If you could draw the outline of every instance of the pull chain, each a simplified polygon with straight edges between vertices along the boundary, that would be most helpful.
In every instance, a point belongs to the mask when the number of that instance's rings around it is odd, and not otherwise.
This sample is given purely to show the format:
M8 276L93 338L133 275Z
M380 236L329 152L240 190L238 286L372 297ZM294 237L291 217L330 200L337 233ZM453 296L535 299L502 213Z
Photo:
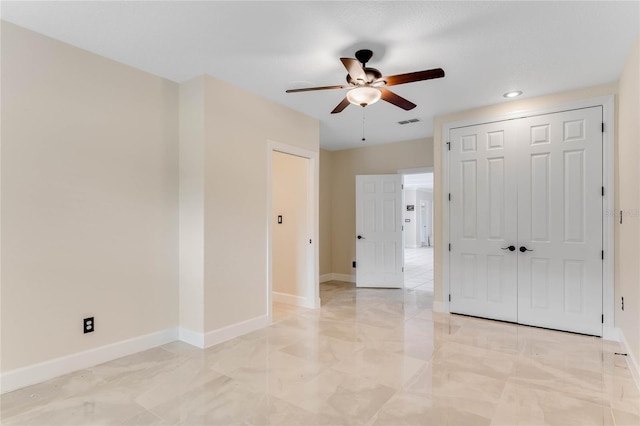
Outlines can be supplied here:
M363 110L362 128L362 141L366 141L365 134L365 110L363 106L362 110Z

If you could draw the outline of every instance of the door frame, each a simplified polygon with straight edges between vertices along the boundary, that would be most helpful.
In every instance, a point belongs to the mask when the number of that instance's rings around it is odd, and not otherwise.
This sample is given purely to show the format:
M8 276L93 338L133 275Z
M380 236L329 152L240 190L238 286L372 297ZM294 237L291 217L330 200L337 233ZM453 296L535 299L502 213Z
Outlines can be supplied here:
M295 146L273 141L267 139L267 176L266 180L267 208L266 214L267 228L267 276L266 297L269 322L272 322L272 289L273 283L272 258L272 242L273 230L272 209L273 161L272 157L273 151L308 159L307 178L307 233L313 241L309 248L311 261L307 271L307 292L308 296L301 301L300 306L313 309L320 309L319 282L319 248L318 244L319 228L318 204L319 200L319 153Z
M615 305L614 284L614 221L615 217L614 204L614 154L615 126L614 95L603 96L554 105L548 107L527 109L504 114L477 117L464 120L442 123L442 174L433 179L441 178L442 184L442 196L440 200L440 206L442 217L442 242L441 246L442 260L442 291L440 300L434 300L434 311L441 312L450 312L448 299L450 292L450 256L447 248L450 241L449 204L445 199L445 194L450 193L449 180L449 155L448 146L450 129L455 128L528 117L599 106L603 108L603 121L604 125L603 142L603 183L605 190L602 219L603 225L603 248L605 252L603 263L603 339L615 340L619 339L614 320Z
M402 175L402 202L403 206L405 205L404 194L404 179L405 175L420 174L431 173L434 177L434 183L435 181L435 176L434 167L430 166L428 167L415 168L405 169L398 169L396 173ZM405 263L405 235L403 230L402 260L403 266ZM432 222L435 208L435 204L433 201L435 198L433 194L436 193L432 191L432 207L431 205L432 213ZM404 206L402 213L404 216ZM435 279L435 274L433 274L433 278ZM435 248L433 244L430 246ZM435 192L435 183L434 185L434 190Z

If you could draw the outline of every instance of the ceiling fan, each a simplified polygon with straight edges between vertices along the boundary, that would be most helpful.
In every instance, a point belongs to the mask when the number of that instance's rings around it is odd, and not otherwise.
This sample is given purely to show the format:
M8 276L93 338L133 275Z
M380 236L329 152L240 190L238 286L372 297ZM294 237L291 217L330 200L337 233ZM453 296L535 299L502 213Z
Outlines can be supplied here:
M346 78L348 85L340 85L316 87L286 90L286 93L292 93L321 90L342 89L350 89L343 100L331 111L332 114L339 113L345 109L350 103L364 107L373 104L381 99L405 110L410 110L416 107L414 103L386 89L385 87L414 82L445 77L444 69L439 68L389 76L383 76L379 70L365 66L374 54L371 50L363 49L355 53L356 58L340 58L348 73Z

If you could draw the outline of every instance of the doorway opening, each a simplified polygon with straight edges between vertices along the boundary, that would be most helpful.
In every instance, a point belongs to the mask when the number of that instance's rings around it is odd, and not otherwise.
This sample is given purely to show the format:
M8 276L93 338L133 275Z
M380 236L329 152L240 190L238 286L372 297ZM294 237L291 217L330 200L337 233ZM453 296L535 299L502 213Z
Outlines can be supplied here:
M319 286L317 277L318 263L317 238L318 233L316 211L318 193L317 188L317 154L306 150L270 141L268 156L269 225L268 230L268 271L267 308L271 321L278 321L303 308L319 308Z
M404 288L433 292L434 279L433 266L434 253L433 230L433 171L429 169L422 169L415 171L403 171L403 201L404 239L403 255L404 259Z

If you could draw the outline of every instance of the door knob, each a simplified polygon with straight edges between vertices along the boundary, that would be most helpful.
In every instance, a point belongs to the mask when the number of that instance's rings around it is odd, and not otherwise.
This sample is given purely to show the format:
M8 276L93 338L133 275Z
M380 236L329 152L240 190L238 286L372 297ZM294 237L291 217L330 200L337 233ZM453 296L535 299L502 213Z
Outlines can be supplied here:
M516 247L512 245L510 245L510 246L502 248L502 250L508 250L512 252L516 250Z
M523 253L527 251L532 251L534 250L528 249L524 246L521 246L519 249L519 251Z
M361 240L359 239L364 239L366 238L360 235L358 235L357 238L357 239Z

